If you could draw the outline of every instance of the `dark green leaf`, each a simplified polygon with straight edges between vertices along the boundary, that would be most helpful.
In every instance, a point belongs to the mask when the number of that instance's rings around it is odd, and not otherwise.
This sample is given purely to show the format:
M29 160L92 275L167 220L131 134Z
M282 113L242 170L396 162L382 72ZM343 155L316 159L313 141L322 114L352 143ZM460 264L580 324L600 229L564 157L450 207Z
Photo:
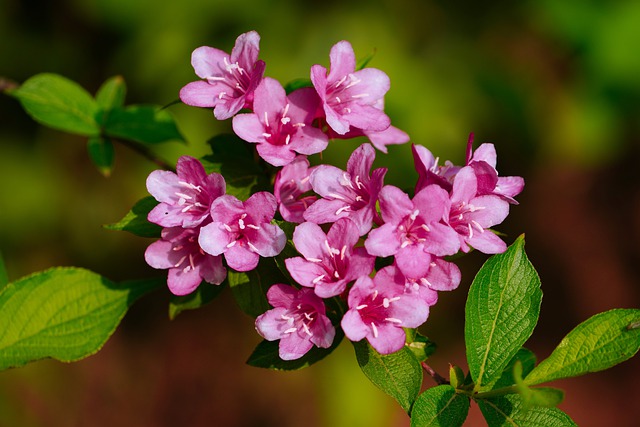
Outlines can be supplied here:
M422 335L415 329L405 329L406 335L406 342L407 346L413 353L416 357L419 362L425 361L435 352L436 348L436 344L427 337Z
M418 396L411 412L411 427L461 427L466 419L468 414L469 406L469 398L463 395L457 394L453 386L447 385L442 385L430 388Z
M375 50L365 57L360 59L357 63L356 66L356 70L360 70L366 67L376 54L376 50Z
M169 307L169 318L173 321L182 311L197 309L213 301L222 291L225 288L224 283L220 285L215 285L203 282L195 291L190 294L182 296L171 295Z
M250 145L235 135L227 134L221 134L208 141L213 153L201 159L207 173L216 172L221 174L225 178L227 194L231 194L241 200L245 200L257 191L264 190L273 191L267 179L266 171L261 168L254 157L255 153Z
M90 158L101 174L106 177L110 176L112 170L115 157L115 151L112 142L108 139L98 136L93 136L88 138L87 147L88 153Z
M538 275L526 256L524 249L524 239L522 235L508 249L505 253L493 256L485 263L476 276L471 286L466 306L465 341L470 372L475 384L475 391L489 389L499 378L507 365L532 333L538 319L542 294Z
M344 334L340 328L336 328L336 335L331 346L325 349L314 346L309 352L299 359L283 361L279 356L279 341L268 341L264 340L258 344L246 363L255 367L266 368L274 370L296 370L305 368L321 360L335 350L343 339Z
M254 318L265 312L271 308L266 297L266 293L271 286L277 283L287 283L286 278L283 277L272 258L261 258L259 263L256 269L246 272L237 272L229 269L227 279L235 299L242 311Z
M556 408L540 407L526 408L518 394L511 394L496 398L477 401L479 406L489 427L570 427L576 425L567 414Z
M605 370L630 358L637 353L640 348L640 329L629 328L630 324L640 321L640 309L616 309L595 315L573 329L561 342L548 358L544 360L531 372L525 378L524 382L529 385L538 384L562 378L578 376L590 372Z
M21 366L29 362L48 357L67 362L78 360L96 353L111 335L133 302L146 293L164 284L164 280L157 279L114 283L95 273L77 268L55 268L28 276L6 286L0 294L0 369Z
M55 74L43 73L31 77L16 89L7 92L18 99L27 113L35 120L42 124L52 128L72 133L88 136L100 135L100 128L96 120L99 110L98 105L88 92L76 83L64 77Z
M105 119L104 128L105 135L116 138L134 141L147 144L154 144L174 140L184 142L184 138L179 131L176 125L173 117L167 110L163 110L156 106L146 105L133 105L122 108L118 107L111 110Z
M421 389L423 374L421 365L411 351L406 346L394 353L387 355L382 355L372 348L366 340L354 343L357 361L363 372L373 384L395 399L408 414Z
M104 82L96 94L96 101L102 110L108 111L118 107L123 107L126 94L126 87L124 79L120 76L114 76Z
M140 200L132 207L131 211L127 213L123 219L116 223L104 225L104 227L111 230L122 231L128 231L135 235L142 237L153 237L160 238L162 227L152 223L147 220L147 215L158 203L153 197L149 196Z

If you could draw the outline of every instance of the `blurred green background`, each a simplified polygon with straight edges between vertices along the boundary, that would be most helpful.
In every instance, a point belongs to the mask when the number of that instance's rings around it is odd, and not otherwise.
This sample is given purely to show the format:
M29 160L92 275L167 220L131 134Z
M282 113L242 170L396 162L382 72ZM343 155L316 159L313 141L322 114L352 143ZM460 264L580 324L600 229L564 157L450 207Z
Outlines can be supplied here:
M544 358L570 329L591 315L614 307L640 307L640 174L637 162L640 151L640 2L595 0L459 1L382 0L301 2L291 0L245 1L199 0L163 3L149 0L0 0L0 75L20 83L38 72L55 72L77 81L92 93L110 76L121 74L128 84L127 103L169 104L183 85L196 79L190 64L190 51L203 44L230 51L238 34L254 29L262 36L260 57L267 62L266 74L283 82L308 75L311 64L328 65L329 50L338 40L350 40L359 58L377 52L369 66L384 70L392 80L385 107L394 125L408 132L413 142L427 146L438 157L462 163L468 133L475 132L476 143L493 142L497 148L500 174L524 176L527 186L506 222L498 228L510 244L518 234L526 233L528 255L540 273L544 295L540 323L527 346ZM312 368L293 373L275 373L243 365L258 340L252 321L235 307L228 292L201 311L185 313L170 323L167 316L168 291L147 297L135 305L113 337L98 354L72 365L46 360L0 374L0 426L309 426L408 426L408 419L394 401L372 387L358 369L350 344L344 342L335 354ZM119 220L146 191L143 181L155 166L119 145L112 177L104 178L88 162L84 139L44 128L31 120L14 99L0 95L0 246L11 280L56 265L80 265L117 280L158 274L144 264L143 251L151 241L103 229L101 225ZM610 371L556 383L568 392L563 407L580 426L632 426L638 419L640 364L638 357ZM485 255L473 254L460 261L464 280L457 291L441 295L422 331L440 345L431 365L445 375L451 362L464 366L463 315L466 292ZM170 108L189 143L159 145L158 154L174 163L180 154L206 155L206 139L231 127L229 122L215 122L210 111L177 105ZM415 182L409 145L391 146L388 155L378 154L376 165L390 168L386 182L407 187ZM343 167L350 151L362 141L335 141L324 155L324 160ZM483 425L474 408L467 425Z

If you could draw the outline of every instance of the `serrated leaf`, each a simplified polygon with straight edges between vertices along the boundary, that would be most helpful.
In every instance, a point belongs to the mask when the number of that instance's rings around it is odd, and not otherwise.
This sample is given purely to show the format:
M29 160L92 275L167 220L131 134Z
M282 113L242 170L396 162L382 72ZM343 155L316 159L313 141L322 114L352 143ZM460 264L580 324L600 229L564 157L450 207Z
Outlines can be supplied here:
M499 380L493 385L493 389L495 389L512 386L516 383L513 370L516 363L519 362L522 364L523 376L526 376L535 367L536 357L534 353L525 348L521 348L512 359L505 368Z
M148 196L138 201L126 215L119 222L105 225L103 226L109 230L122 231L128 231L135 235L142 237L152 237L159 238L161 234L162 229L159 225L151 223L147 220L148 213L159 203L152 197Z
M538 319L542 294L538 275L526 256L524 249L524 239L522 235L511 245L505 253L492 256L482 267L472 283L466 305L465 341L470 372L475 384L475 391L489 389L499 378L509 362L531 335Z
M190 294L182 296L171 295L169 307L169 316L170 320L174 320L181 312L188 310L192 310L200 308L208 304L217 297L218 297L225 287L224 283L220 285L214 285L203 281L199 287L195 291Z
M313 346L310 351L300 358L295 360L282 360L279 356L279 341L270 341L264 340L258 344L249 358L246 363L251 366L276 370L283 370L287 371L305 368L322 360L336 349L345 335L340 328L336 328L336 333L332 345L328 348L321 348Z
M272 258L261 258L257 267L253 270L246 272L239 272L228 269L227 280L235 299L242 311L254 318L265 312L271 308L267 300L266 295L267 290L274 284L279 283L288 283L279 271Z
M87 147L89 157L100 173L106 177L110 176L115 158L115 153L113 145L111 141L105 138L98 136L93 136L88 138Z
M511 394L496 398L481 400L477 402L489 427L569 427L576 426L575 422L565 413L557 408L539 407L526 408L518 394Z
M423 377L422 367L411 351L405 347L394 353L387 355L382 355L372 348L366 340L353 343L358 363L361 369L370 381L384 392L394 398L406 412L410 413L412 406L420 391Z
M147 105L132 105L125 107L118 107L114 108L108 113L103 126L104 134L111 137L124 139L146 144L153 144L171 141L171 140L185 142L185 139L179 131L172 115L166 110L164 110L157 106Z
M469 406L469 398L463 395L457 394L453 386L447 385L442 385L430 388L418 396L413 406L411 413L411 427L461 427L466 419L468 414Z
M96 101L102 110L110 110L117 107L123 107L126 95L126 85L122 76L115 76L106 80L97 91L96 96Z
M75 82L59 75L50 73L42 73L31 77L16 89L7 92L12 96L17 98L27 113L36 121L52 128L72 133L88 136L100 135L100 127L96 120L99 110L99 106L90 94Z
M156 279L124 282L117 284L93 272L77 268L53 268L21 279L6 286L0 294L0 370L24 365L29 362L44 358L52 358L66 362L75 361L96 353L111 335L133 302L146 293L164 284L163 280Z
M207 173L218 172L225 178L227 194L231 194L241 200L246 200L254 193L261 190L273 191L268 181L266 173L256 162L253 149L244 141L232 134L222 134L214 137L208 141L213 153L201 159Z
M564 397L564 392L561 390L549 387L533 388L528 387L522 380L523 374L523 365L519 360L515 362L513 369L513 376L516 386L517 391L520 396L523 403L526 408L530 408L535 406L548 407L555 407L563 401Z
M614 309L593 316L573 329L561 342L548 358L544 360L525 377L524 382L529 385L533 385L558 379L578 376L590 372L595 372L607 369L628 359L637 353L640 348L640 329L628 328L632 323L640 321L640 309Z

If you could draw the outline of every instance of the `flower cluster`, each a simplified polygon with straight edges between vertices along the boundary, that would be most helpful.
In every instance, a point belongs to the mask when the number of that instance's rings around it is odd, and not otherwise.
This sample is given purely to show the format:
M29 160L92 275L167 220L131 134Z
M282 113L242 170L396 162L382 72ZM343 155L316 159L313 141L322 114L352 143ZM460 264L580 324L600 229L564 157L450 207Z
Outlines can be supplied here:
M381 355L397 351L405 344L405 328L417 328L425 322L440 292L455 289L461 281L460 269L446 257L473 249L489 254L503 252L507 246L490 228L503 222L525 183L521 177L500 177L496 169L496 153L493 144L483 144L473 153L473 138L469 139L465 164L457 167L448 162L443 165L424 146L411 146L419 178L412 195L392 185L384 185L385 168L372 169L377 149L385 153L387 145L408 142L408 134L392 126L382 106L391 82L385 73L373 68L357 69L352 45L343 40L331 48L329 70L318 64L311 67L309 85L287 93L277 80L264 76L265 64L259 58L259 34L253 31L239 36L231 54L207 46L194 50L191 63L201 80L187 84L179 93L184 104L212 108L217 119L232 118L233 131L244 141L255 144L258 155L266 162L278 168L273 193L259 192L243 201L225 193L225 180L217 173L207 175L198 160L184 156L178 161L177 172L155 171L147 178L148 191L160 202L149 214L148 220L164 227L161 239L147 248L146 261L155 268L169 269L168 285L173 294L184 295L194 290L202 280L218 285L224 281L227 267L241 272L256 268L259 258L277 256L285 246L286 236L272 221L277 210L284 221L298 224L291 237L299 256L284 259L286 270L295 283L274 283L265 296L273 308L255 319L257 332L268 341L280 340L279 355L284 360L298 359L314 347L330 348L338 326L351 341L366 339ZM372 142L362 144L352 153L344 170L332 165L311 166L306 156L324 151L331 139L342 139L365 135ZM327 312L326 299L332 299L343 308L343 317ZM386 259L385 267L374 269L378 257Z

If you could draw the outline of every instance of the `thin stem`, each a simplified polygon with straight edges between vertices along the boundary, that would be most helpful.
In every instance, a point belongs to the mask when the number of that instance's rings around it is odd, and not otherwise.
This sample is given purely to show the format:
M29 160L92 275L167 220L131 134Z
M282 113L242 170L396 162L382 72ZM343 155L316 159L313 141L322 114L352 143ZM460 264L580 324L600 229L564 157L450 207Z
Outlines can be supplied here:
M170 164L166 161L158 157L147 147L141 144L131 140L118 138L108 137L112 140L126 146L149 160L165 170L171 171L175 172L175 167Z
M420 363L425 370L434 380L438 385L449 384L449 383L450 382L440 375L432 368L425 362Z

